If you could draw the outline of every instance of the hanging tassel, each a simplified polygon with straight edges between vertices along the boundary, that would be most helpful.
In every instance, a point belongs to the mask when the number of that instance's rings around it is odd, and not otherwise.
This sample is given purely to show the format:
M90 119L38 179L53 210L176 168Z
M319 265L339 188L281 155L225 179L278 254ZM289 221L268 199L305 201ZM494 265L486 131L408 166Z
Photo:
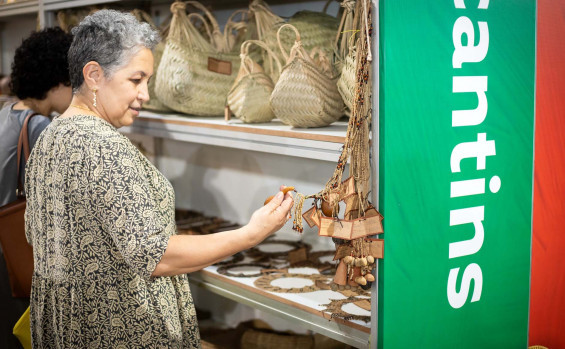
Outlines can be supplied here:
M303 231L303 225L302 221L303 219L302 215L303 205L306 198L303 194L299 193L297 193L294 200L293 213L294 218L293 223L293 230L298 231L296 232L302 233Z

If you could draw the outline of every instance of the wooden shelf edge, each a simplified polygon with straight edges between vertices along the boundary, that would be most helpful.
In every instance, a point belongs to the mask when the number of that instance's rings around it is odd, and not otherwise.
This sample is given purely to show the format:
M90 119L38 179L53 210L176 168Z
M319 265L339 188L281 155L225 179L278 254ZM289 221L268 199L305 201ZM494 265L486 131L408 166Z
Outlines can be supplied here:
M279 137L293 138L343 144L345 141L345 136L336 136L303 132L282 130L260 128L251 126L225 125L211 123L207 123L202 121L170 119L163 117L149 117L141 114L138 118L140 121L161 123L166 124L179 125L214 129L228 131L263 135Z

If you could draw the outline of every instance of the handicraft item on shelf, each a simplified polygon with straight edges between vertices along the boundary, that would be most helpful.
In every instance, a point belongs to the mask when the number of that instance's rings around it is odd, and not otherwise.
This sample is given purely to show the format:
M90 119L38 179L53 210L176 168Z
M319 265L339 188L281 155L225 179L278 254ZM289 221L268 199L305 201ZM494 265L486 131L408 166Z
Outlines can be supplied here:
M181 210L177 209L175 213L177 229L179 234L192 235L205 235L222 231L235 229L240 227L240 225L223 219L218 217L214 217L206 216L199 212L188 210Z
M341 318L345 320L356 320L363 321L367 323L371 321L371 317L368 315L351 314L342 308L350 304L359 307L361 312L370 312L370 299L367 299L355 297L350 297L346 299L336 300L332 300L326 307L322 312L327 312L331 313L331 318Z
M302 46L300 34L296 28L289 24L285 24L279 28L277 35L279 46L286 63L271 95L270 103L273 111L277 118L287 125L303 128L310 127L321 127L326 126L338 120L344 113L344 105L336 84L338 76L329 59L320 48L316 48L309 54ZM285 52L280 39L281 31L289 27L295 32L296 40L289 53Z
M309 52L316 47L322 50L328 58L333 54L333 37L338 27L339 21L336 17L326 14L327 5L332 1L328 1L323 12L306 11L299 11L289 18L288 23L293 25L300 33L302 45ZM253 0L249 5L250 17L255 19L255 25L258 39L266 43L269 48L282 60L283 58L282 54L279 50L279 45L277 39L277 30L287 21L275 14L263 0ZM276 82L280 74L275 68L273 59L270 55L263 54L263 67L266 73L270 75L273 81ZM284 52L289 52L295 41L295 37L290 31L281 32L281 44L284 48Z
M279 74L282 68L280 61L268 47L263 42L255 40L247 40L241 46L241 60L240 69L234 83L229 92L227 97L228 113L231 111L236 117L246 123L261 123L271 121L275 116L272 110L269 100L274 87L274 83L270 76L265 73L262 67L251 58L249 54L249 46L256 45L264 49L276 62Z
M304 293L322 290L319 286L320 282L327 283L329 277L319 274L306 274L284 273L274 273L270 274L264 274L254 281L254 285L259 288L272 292L281 293ZM288 284L292 285L293 282L303 283L304 279L311 284L305 286L288 286L290 287L276 286L272 285L272 282L278 280L288 281ZM297 279L303 279L298 282Z
M360 0L344 0L341 5L344 9L338 32L336 37L335 46L334 63L337 69L341 73L337 83L338 90L346 106L345 114L350 115L353 105L357 83L356 68L357 68L356 59L356 46L359 44L357 38L360 31L360 20L362 12L362 6L367 3Z
M237 263L235 264L231 264L220 266L217 270L218 273L226 276L235 277L256 277L260 276L264 274L262 270L266 269L271 270L275 269L270 265L266 264L254 263ZM249 270L241 271L234 271L235 268L243 269L247 268Z
M371 99L371 67L369 45L371 33L371 17L370 6L365 2L369 9L361 20L366 29L360 33L360 45L357 49L357 78L355 98L344 145L334 173L322 191L316 194L307 196L297 193L294 209L294 229L303 232L302 217L310 227L318 227L320 236L332 237L337 246L334 260L338 261L338 265L332 286L333 289L358 288L368 289L375 278L373 272L375 259L383 258L383 240L369 238L370 236L383 233L382 216L368 200L370 185L370 142L369 137L372 114L370 103ZM313 207L305 212L302 212L305 199L314 199ZM348 159L350 177L342 181L343 176ZM339 216L340 202L345 204L344 216Z
M243 16L247 11L238 10L233 13L228 20L222 33L215 17L201 3L194 1L180 2L176 1L171 6L172 18L162 57L156 75L156 83L155 92L159 100L171 109L191 115L206 116L220 116L224 114L225 100L239 70L240 59L238 54L240 46L247 28L247 23L245 17L240 21L233 21L238 14ZM205 34L195 26L191 19L200 18L203 24ZM186 9L188 4L203 12L204 16L197 13L187 14Z

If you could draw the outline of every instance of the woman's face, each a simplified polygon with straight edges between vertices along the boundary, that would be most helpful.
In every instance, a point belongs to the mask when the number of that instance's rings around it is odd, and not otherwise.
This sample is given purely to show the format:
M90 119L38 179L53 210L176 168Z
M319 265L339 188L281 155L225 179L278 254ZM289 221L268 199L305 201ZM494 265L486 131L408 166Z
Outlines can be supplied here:
M111 77L107 78L103 77L96 93L97 105L96 110L100 113L103 118L117 128L130 125L138 115L143 103L149 100L149 96L147 84L149 79L153 73L153 56L152 51L146 48L142 48L130 61L127 65L116 71Z

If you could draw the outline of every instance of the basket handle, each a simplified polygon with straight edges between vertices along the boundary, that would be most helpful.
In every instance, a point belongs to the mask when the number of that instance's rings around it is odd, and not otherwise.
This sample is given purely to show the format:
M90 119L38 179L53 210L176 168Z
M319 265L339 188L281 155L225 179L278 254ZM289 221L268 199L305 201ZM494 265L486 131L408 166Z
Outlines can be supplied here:
M169 28L169 32L167 36L167 40L179 40L186 43L188 47L206 52L212 52L217 50L213 42L202 34L194 25L191 21L186 12L187 3L180 1L175 1L171 6L172 19Z
M359 3L354 0L345 0L340 4L344 9L338 29L334 42L334 47L335 51L340 53L341 57L342 58L346 56L348 47L350 46L348 42L344 43L344 41L348 41L355 37L356 33L358 32L353 15L357 13L356 11ZM340 41L341 37L341 45L339 45Z
M277 41L282 54L286 61L288 62L289 56L290 53L288 55L285 51L280 39L280 35L281 31L285 28L291 28L295 33L296 34L295 43L293 47L290 51L291 53L293 49L297 44L301 45L300 33L299 32L296 27L290 24L284 24L278 29L277 34Z
M281 24L285 22L285 20L273 13L269 6L262 0L253 0L249 6L250 13L255 17L256 27L257 33L259 40L263 40L269 31Z
M225 39L221 32L220 28L217 21L213 15L204 5L197 1L191 0L190 1L186 1L186 5L190 5L203 12L205 16L209 21L212 27L212 37L211 41L213 46L220 52L226 52L230 50L226 45Z
M199 20L203 23L205 30L210 42L212 43L213 37L212 38L212 33L209 25L205 18L200 14L198 13L190 13L186 15L189 20L193 20L195 18Z
M242 64L249 75L251 72L247 65L247 59L252 60L249 56L249 47L253 44L259 46L265 50L270 57L274 58L275 62L276 62L279 73L280 74L282 70L282 66L279 59L275 54L264 42L257 40L246 40L241 46L241 50L240 55L242 59Z
M327 0L323 8L322 12L325 14L327 14L327 9L328 11L329 5L335 0ZM338 2L340 1L336 0L334 1ZM343 2L348 1L346 0Z
M249 17L249 9L241 9L233 12L229 17L224 28L224 37L226 42L226 46L231 50L236 41L237 35L232 34L232 31L239 32L246 29L247 25L246 21ZM241 21L234 21L234 16L241 14Z

